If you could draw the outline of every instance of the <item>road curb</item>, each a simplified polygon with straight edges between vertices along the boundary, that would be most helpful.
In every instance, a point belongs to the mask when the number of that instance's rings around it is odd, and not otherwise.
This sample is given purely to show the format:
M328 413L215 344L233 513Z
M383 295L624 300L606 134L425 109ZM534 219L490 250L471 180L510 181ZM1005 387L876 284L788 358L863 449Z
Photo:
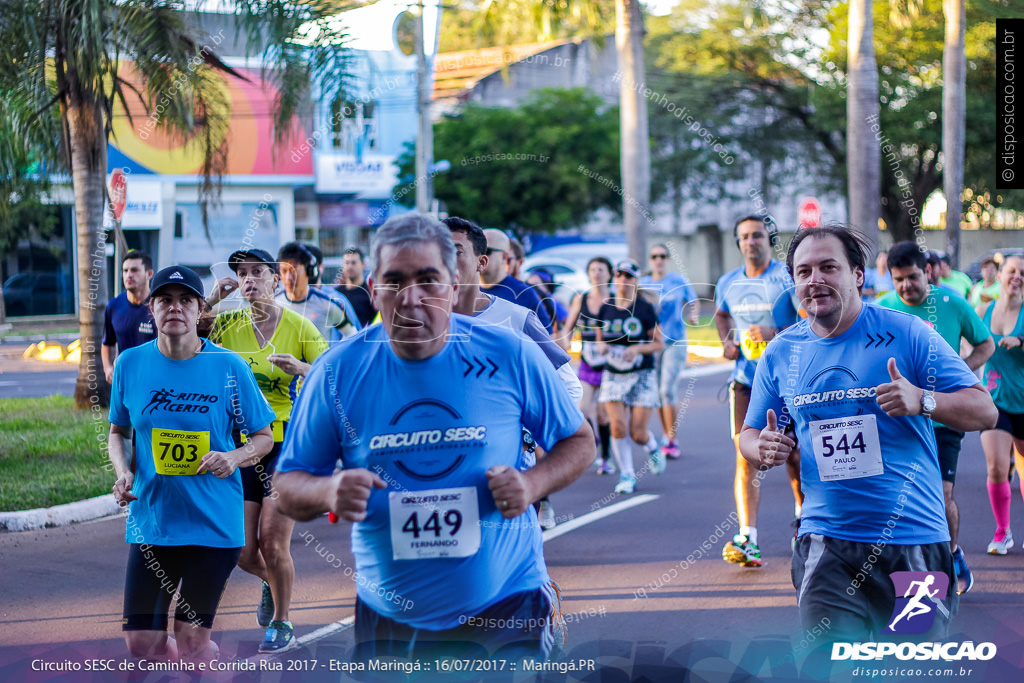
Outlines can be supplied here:
M51 527L57 527L79 522L87 521L115 514L121 509L110 493L93 498L52 507L10 512L0 512L0 530L15 531L25 531Z

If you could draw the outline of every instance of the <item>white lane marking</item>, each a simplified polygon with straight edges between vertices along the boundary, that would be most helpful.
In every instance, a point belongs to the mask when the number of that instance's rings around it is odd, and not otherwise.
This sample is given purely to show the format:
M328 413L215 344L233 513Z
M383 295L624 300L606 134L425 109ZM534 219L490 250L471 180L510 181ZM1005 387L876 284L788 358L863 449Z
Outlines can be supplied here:
M614 514L658 499L661 496L654 494L641 494L573 519L552 529L543 532L543 541L546 542L571 531ZM246 659L253 662L261 657L272 657L290 652L301 646L306 646L316 641L352 627L354 623L354 615L322 627L297 640L295 645L281 653L257 654Z
M726 363L717 363L705 365L687 367L678 375L685 378L694 377L703 377L726 372L731 372L734 367L734 362L728 362Z
M611 515L654 500L659 499L660 495L650 494L641 494L606 507L580 516L546 531L542 534L544 543L576 529Z

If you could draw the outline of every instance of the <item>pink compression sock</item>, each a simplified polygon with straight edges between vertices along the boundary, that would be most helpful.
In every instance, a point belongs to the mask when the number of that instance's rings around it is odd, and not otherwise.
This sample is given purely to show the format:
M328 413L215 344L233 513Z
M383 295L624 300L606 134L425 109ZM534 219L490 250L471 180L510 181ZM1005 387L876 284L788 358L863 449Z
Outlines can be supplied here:
M1009 482L1004 482L998 483L988 482L987 485L991 506L997 527L994 540L999 541L1003 540L1010 523L1010 509L1011 491Z

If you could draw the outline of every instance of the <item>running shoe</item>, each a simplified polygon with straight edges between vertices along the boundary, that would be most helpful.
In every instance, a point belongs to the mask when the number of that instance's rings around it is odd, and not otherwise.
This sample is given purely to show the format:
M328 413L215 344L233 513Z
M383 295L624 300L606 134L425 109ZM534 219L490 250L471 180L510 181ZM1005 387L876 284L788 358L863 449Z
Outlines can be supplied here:
M745 567L761 567L763 564L759 547L753 543L745 536L737 534L732 541L727 542L723 549L723 559L728 562L741 565Z
M615 468L608 459L600 459L597 469L597 475L611 475L615 473Z
M274 615L275 608L271 590L267 583L263 581L262 590L262 597L256 611L257 620L259 625L264 628L268 627Z
M660 475L665 471L667 464L666 458L659 447L655 447L653 450L649 451L650 464L651 470L655 475Z
M989 544L987 550L988 554L997 555L1006 555L1009 549L1013 547L1013 540L1011 531L1007 529L1004 539L1000 541L995 539Z
M542 500L539 504L538 517L540 526L544 531L555 527L557 523L554 515L552 506L548 500Z
M274 620L270 622L269 626L266 631L264 639L258 648L258 652L263 653L278 653L298 646L298 644L293 634L293 627L290 622L286 622Z
M638 482L636 476L628 475L622 477L614 489L614 493L619 494L630 494L634 493Z
M662 454L669 459L675 460L679 458L681 454L678 447L678 443L674 440L670 440L661 449Z
M956 576L958 580L962 579L965 582L964 587L961 591L958 585L958 594L961 595L968 592L973 586L974 582L974 577L966 562L965 555L959 545L953 553L953 557Z

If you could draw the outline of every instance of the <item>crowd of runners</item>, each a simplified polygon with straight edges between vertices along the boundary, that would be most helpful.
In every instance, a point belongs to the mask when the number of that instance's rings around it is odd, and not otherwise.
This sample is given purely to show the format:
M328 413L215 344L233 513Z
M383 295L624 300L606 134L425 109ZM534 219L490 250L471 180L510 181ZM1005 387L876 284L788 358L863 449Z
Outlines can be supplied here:
M649 248L647 274L637 261L594 257L586 266L591 287L564 305L554 295L553 274L540 271L521 281L522 246L499 230L483 230L470 220L408 214L379 227L368 259L355 247L346 252L336 288L321 285L322 256L313 245L285 244L276 256L255 248L224 255L233 274L206 292L198 275L182 265L153 272L149 255L129 251L122 265L126 291L108 305L102 360L112 385L109 451L116 474L114 496L128 509L124 628L132 655L151 658L213 658L217 649L210 636L218 601L234 565L264 580L254 616L265 632L259 652L277 653L296 646L289 610L295 575L289 546L294 523L327 514L354 523L352 541L357 571L356 642L359 657L418 657L486 651L548 658L560 637L559 596L544 563L540 530L555 525L551 496L591 469L612 478L613 494L628 497L681 456L678 382L686 366L687 326L699 324L700 300L667 244ZM981 430L995 531L987 552L1004 556L1014 544L1009 526L1010 476L1024 448L1024 258L986 261L976 285L915 243L899 243L873 259L856 233L839 226L801 229L785 248L770 217L750 214L737 220L732 231L743 262L715 287L713 323L729 362L729 421L739 533L721 550L724 561L756 569L763 565L757 533L761 480L772 466L785 465L794 496L793 574L802 622L808 630L828 619L831 640L858 640L888 628L896 598L889 573L915 570L949 578L932 634L941 634L973 577L958 539L959 511L953 494L961 442L966 432ZM528 623L529 629L474 629L476 623ZM576 333L583 343L578 365L567 352ZM167 612L176 594L174 628L168 633Z

